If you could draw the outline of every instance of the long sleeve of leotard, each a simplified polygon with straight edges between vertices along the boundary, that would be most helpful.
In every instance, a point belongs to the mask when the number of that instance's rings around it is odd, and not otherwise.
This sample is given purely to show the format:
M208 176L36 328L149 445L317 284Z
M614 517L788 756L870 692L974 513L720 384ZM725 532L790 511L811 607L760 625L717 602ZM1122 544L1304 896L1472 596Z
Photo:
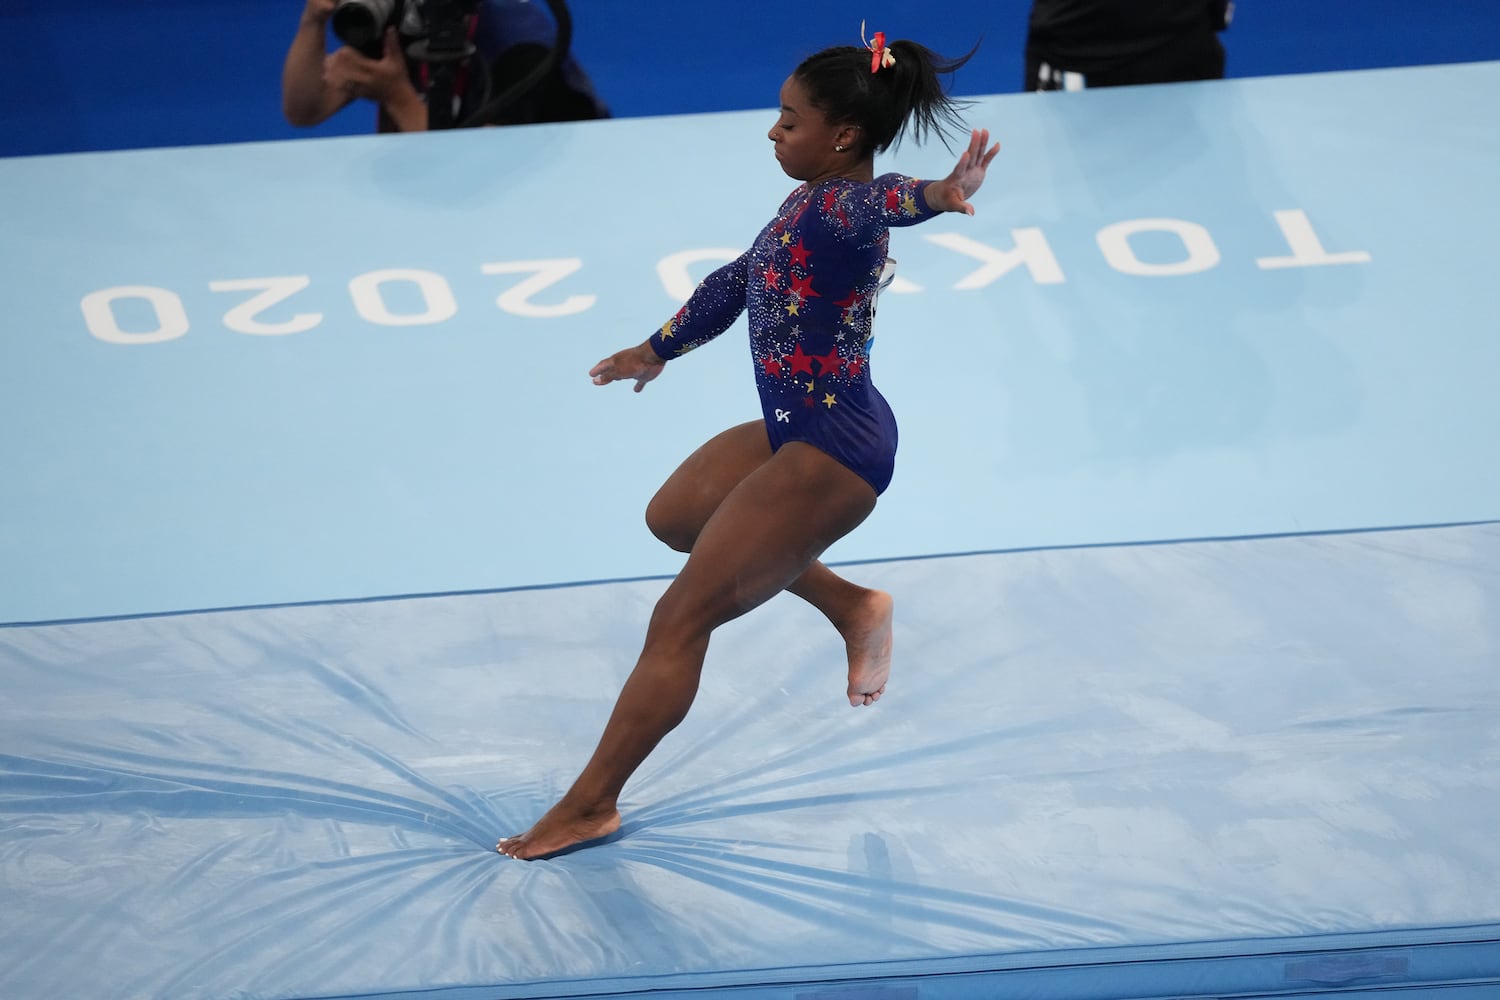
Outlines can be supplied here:
M835 237L864 239L873 228L912 226L942 213L929 206L924 193L932 182L894 173L886 173L865 184L830 187L821 194L817 209L827 228Z
M650 345L659 357L669 360L710 341L728 329L745 309L749 252L717 269L701 282L678 312L650 337Z

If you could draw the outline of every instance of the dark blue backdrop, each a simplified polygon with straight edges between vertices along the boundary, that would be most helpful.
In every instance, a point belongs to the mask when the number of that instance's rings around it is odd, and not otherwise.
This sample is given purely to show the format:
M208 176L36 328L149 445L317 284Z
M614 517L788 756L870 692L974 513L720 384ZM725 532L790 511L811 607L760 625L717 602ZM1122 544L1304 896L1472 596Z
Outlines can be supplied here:
M353 108L316 130L295 132L279 116L280 64L302 5L300 0L75 0L58 6L9 0L0 10L5 49L4 107L0 114L0 155L275 139L368 132L374 121L368 106ZM956 81L960 94L998 93L1018 90L1027 0L865 0L856 4L769 0L739 3L674 0L574 0L575 50L618 116L771 107L780 81L801 56L828 43L857 42L860 20L893 36L912 36L943 52L961 52L983 35L981 53ZM1227 41L1231 77L1500 59L1500 4L1493 0L1447 0L1434 4L1386 0L1242 0Z

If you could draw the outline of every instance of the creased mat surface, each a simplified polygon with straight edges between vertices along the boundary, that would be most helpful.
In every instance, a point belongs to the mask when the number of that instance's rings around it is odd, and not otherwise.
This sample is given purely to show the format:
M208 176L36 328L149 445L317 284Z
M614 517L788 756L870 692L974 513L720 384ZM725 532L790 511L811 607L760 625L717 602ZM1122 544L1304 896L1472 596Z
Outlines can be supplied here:
M1232 956L1263 940L1500 923L1500 525L1421 530L966 556L849 567L849 574L898 597L897 666L888 697L871 711L844 704L840 642L817 613L786 596L720 631L694 711L626 788L622 838L548 863L523 864L490 852L497 835L523 830L563 789L591 750L664 581L0 629L0 996L320 998L483 986L494 998L762 982L811 983L893 967L992 967L1013 955L1174 944Z

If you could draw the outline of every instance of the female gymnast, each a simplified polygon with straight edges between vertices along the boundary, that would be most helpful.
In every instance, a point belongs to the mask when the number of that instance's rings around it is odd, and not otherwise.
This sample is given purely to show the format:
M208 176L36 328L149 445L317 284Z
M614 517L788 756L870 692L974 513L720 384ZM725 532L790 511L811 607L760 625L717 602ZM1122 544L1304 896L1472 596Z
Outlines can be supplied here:
M872 383L868 348L874 300L887 254L888 227L913 225L943 212L975 213L970 202L998 151L986 130L976 130L948 177L928 182L892 173L874 177L874 158L909 132L918 143L934 130L943 138L959 126L958 108L939 81L973 56L948 62L914 41L886 42L879 32L864 48L841 45L803 60L780 90L780 114L768 135L784 173L801 182L744 255L705 278L679 312L646 341L601 361L589 372L595 385L633 379L638 393L674 358L718 336L746 309L763 418L728 429L703 445L674 472L647 507L646 519L654 534L689 558L654 608L638 662L623 687L596 750L570 789L527 833L499 840L497 851L518 859L538 859L618 830L617 798L626 782L662 738L681 722L695 697L711 632L787 589L820 609L846 640L850 705L872 705L884 694L892 658L892 597L842 579L819 561L822 552L865 520L891 480L897 437L893 413Z

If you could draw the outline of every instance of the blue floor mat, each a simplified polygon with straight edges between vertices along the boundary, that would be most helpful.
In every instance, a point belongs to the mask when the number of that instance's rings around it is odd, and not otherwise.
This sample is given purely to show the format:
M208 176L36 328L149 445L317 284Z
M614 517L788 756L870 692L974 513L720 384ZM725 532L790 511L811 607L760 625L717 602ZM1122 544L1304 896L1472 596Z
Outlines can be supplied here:
M816 612L785 595L717 633L696 707L625 789L621 836L548 862L522 863L492 853L495 837L525 829L561 792L588 755L633 658L662 580L0 629L0 997L199 998L710 996L816 998L1209 996L1448 986L1492 990L1500 980L1500 525L1004 553L865 564L847 572L897 596L897 661L888 696L871 710L845 704L841 642Z

